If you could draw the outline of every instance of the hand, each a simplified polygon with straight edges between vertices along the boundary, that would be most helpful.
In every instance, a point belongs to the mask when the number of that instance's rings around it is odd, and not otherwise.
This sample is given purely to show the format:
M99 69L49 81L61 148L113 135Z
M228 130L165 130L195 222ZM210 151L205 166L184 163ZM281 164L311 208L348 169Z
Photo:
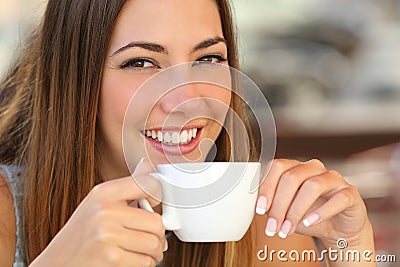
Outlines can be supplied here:
M336 171L328 171L319 160L311 160L307 162L301 162L294 160L277 159L273 161L270 171L260 188L256 211L260 214L268 213L266 228L266 235L271 236L278 232L279 236L283 238L295 232L300 234L314 236L320 239L324 246L336 246L336 241L340 238L345 238L349 246L360 247L362 242L372 239L372 233L363 201L356 188L344 180L342 176Z
M160 215L146 211L142 209L129 206L132 201L148 197L135 182L131 176L128 177L105 182L96 186L83 200L65 225L46 248L30 266L77 266L95 266L99 267L112 266L155 266L156 262L163 259L163 251L166 245L165 232ZM150 169L148 161L141 161L136 169L134 175L142 176L154 191L158 190L158 182L150 175L143 176L144 169ZM158 203L152 199L148 199L153 206Z

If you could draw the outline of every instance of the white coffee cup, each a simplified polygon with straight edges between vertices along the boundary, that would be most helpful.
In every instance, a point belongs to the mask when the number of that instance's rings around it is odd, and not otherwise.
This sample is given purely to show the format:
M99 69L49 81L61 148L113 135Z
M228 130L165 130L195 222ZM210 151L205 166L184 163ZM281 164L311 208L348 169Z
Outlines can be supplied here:
M260 177L260 163L256 162L204 162L198 163L163 164L157 166L158 173L151 174L160 181L163 193L162 210L162 219L166 230L172 230L181 241L190 242L218 242L237 241L241 239L248 229L253 219ZM143 199L139 201L139 205L146 210L152 211L148 201Z

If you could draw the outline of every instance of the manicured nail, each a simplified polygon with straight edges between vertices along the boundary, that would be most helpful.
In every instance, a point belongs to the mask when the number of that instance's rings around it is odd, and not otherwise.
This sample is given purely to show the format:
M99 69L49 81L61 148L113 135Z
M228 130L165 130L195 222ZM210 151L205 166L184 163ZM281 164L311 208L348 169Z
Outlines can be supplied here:
M277 230L277 223L276 219L272 218L269 218L267 221L267 223L265 231L266 235L271 237L274 236Z
M266 212L267 203L267 199L264 195L260 196L257 202L256 209L256 213L260 215L264 215Z
M281 229L278 234L280 238L286 238L289 233L291 230L292 226L290 221L287 220L286 219L282 225Z
M307 218L306 217L303 221L304 226L308 227L315 223L319 218L319 215L317 214L311 214L313 215L309 215Z
M146 160L148 159L146 157L142 157L139 161L137 165L138 166L139 166Z
M168 250L168 241L166 240L165 240L163 253L164 252Z

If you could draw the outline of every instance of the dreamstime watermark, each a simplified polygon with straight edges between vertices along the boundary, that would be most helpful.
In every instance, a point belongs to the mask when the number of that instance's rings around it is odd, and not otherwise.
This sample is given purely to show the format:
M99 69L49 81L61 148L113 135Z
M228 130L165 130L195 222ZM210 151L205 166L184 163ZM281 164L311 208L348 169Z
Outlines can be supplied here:
M257 251L257 256L258 260L263 261L271 261L269 262L278 261L285 262L289 261L296 262L325 262L323 261L335 262L339 261L346 262L396 262L396 255L380 255L374 254L374 252L370 250L362 250L364 251L348 249L348 244L346 240L342 238L337 240L337 248L330 248L319 251L313 250L312 249L299 251L295 250L285 251L287 250L275 250L273 249L269 250L268 245L265 245L263 249Z

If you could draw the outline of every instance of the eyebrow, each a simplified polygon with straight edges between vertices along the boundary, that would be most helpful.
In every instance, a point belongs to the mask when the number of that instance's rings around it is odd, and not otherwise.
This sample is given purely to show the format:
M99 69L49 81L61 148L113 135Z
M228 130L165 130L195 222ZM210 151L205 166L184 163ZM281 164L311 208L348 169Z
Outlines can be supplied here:
M142 41L139 41L135 42L131 42L115 51L111 56L113 56L122 52L130 48L139 47L150 51L164 54L168 54L168 51L166 47L159 44L150 42ZM221 42L226 44L226 40L224 38L220 37L214 37L205 40L199 43L192 49L191 53L193 53L199 50L207 48L216 44L221 43Z
M222 42L222 43L226 44L226 40L224 38L220 37L213 37L215 38L210 38L203 41L198 44L192 49L191 53L193 53L199 50L207 48L214 45Z
M137 42L132 42L122 47L115 51L112 55L113 56L122 52L130 48L138 47L141 48L154 52L166 54L168 54L167 48L163 46L155 43L149 42L139 41Z

